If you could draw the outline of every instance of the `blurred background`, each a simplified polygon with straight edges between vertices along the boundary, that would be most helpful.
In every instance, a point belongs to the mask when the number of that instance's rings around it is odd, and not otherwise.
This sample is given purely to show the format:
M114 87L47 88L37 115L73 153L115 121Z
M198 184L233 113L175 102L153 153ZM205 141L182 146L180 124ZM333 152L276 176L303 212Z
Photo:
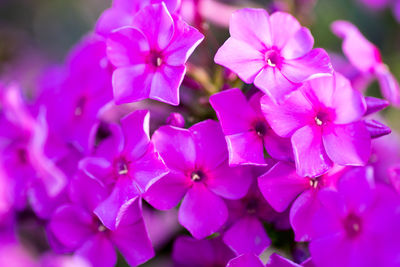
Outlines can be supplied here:
M41 72L51 65L62 64L70 49L87 33L93 30L96 20L102 12L111 5L111 0L0 0L0 80L7 82L18 80L27 91L34 90ZM295 15L303 25L309 27L315 39L315 46L324 48L333 53L341 54L341 40L332 34L330 30L330 24L334 21L340 19L348 20L355 24L365 36L379 48L382 54L384 62L388 65L395 76L400 80L400 25L393 13L393 3L397 0L364 0L364 2L381 3L377 6L368 6L360 0L283 0L269 1L255 0L251 1L229 0L219 1L219 3L237 8L242 7L262 7L270 11L279 10L287 11ZM211 77L216 68L212 63L215 52L218 48L229 35L224 21L216 23L219 14L215 14L210 6L207 6L204 26L207 30L207 43L201 48L206 50L200 55L205 58L208 67L207 71ZM291 231L278 234L268 232L276 247L281 247L284 251L293 237ZM387 108L384 113L389 125L393 129L400 131L400 111L393 108ZM145 264L145 266L163 266L163 256L167 258L171 248L172 241L163 246L161 255ZM367 95L380 96L379 89L377 82L373 82L368 88ZM175 227L175 222L171 222L171 231L183 231ZM126 266L122 258L117 266ZM183 0L181 1L192 1L197 3L203 0ZM216 2L216 0L204 0L208 2ZM277 237L286 239L282 241Z

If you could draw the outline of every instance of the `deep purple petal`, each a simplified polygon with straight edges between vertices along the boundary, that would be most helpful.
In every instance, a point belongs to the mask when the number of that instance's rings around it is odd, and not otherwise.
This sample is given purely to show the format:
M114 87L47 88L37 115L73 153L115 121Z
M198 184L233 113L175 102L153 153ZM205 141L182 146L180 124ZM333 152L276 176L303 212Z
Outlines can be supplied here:
M111 242L107 238L105 234L99 233L88 240L77 250L75 255L79 256L89 261L93 266L106 267L112 267L116 265L117 261L117 255L115 251Z
M264 265L262 262L256 255L252 254L243 254L245 255L241 255L229 261L227 267L250 267L248 266L255 267L264 267Z
M106 187L99 181L88 176L82 172L78 172L76 176L72 178L69 187L69 196L72 202L85 208L87 211L92 212L97 206L97 205L107 197L108 191ZM90 188L90 190L87 189Z
M84 242L94 233L92 226L92 218L91 214L86 211L78 206L68 205L64 205L57 209L53 215L50 221L49 225L49 229L60 243L69 249L75 250Z
M219 230L220 227L226 222L228 215L228 211L225 203L221 198L210 191L201 183L195 183L192 188L188 191L183 200L179 212L179 221L195 238L200 239L204 238Z
M270 241L261 222L254 216L246 216L242 218L237 220L224 234L223 241L238 255L249 253L253 253L259 255L270 245Z
M377 112L385 108L389 105L389 102L383 99L373 97L369 96L366 96L365 99L367 109L364 115L369 115Z
M366 164L369 158L371 151L371 138L364 122L356 122L351 124L341 125L335 125L331 124L324 127L322 137L324 146L329 157L332 161L340 165L348 165L361 166Z
M136 222L129 224L121 224L116 230L111 233L111 238L113 242L118 249L124 257L128 264L132 266L136 266L141 264L147 261L155 255L153 248L151 243L144 223L142 219L141 219Z
M390 128L384 124L378 121L374 120L365 120L364 122L369 133L372 139L384 136L389 134L392 132Z
M273 253L270 257L268 263L267 261L266 267L300 267L301 265L295 263L275 253Z

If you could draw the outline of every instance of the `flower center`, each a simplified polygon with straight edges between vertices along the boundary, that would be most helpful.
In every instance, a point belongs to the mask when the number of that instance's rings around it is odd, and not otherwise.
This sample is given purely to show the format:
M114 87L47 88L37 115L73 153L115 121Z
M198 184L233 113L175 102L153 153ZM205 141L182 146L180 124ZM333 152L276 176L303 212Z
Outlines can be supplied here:
M321 126L330 120L330 114L328 112L324 111L319 111L316 115L314 119L315 119L315 121L316 125Z
M117 161L116 168L119 176L120 175L126 175L128 172L128 162L124 159L119 159L121 160Z
M311 178L309 182L310 182L310 186L315 189L318 187L319 182L317 178Z
M254 127L254 129L257 135L261 137L265 136L267 132L267 127L265 123L261 121L260 121L256 122L256 123Z
M160 53L156 52L152 52L150 55L150 63L155 67L160 67L163 63L163 59Z
M346 233L349 238L353 238L357 237L360 233L362 229L362 223L360 217L352 213L350 213L344 220L344 226Z
M246 209L249 214L253 214L257 212L258 206L258 200L256 199L249 199L246 206Z
M74 115L77 117L81 116L83 113L86 102L86 98L85 97L81 97L77 102L76 107L75 105Z
M16 153L17 153L17 157L20 163L25 164L29 163L28 154L26 150L27 149L19 148Z
M101 232L103 232L107 230L107 229L104 225L100 224L98 227L98 231Z
M191 174L191 177L192 181L197 182L198 182L204 179L205 175L203 171L199 170L195 171L194 170Z
M268 66L273 67L279 66L281 61L281 58L278 52L274 50L270 50L265 53L265 61L266 61Z

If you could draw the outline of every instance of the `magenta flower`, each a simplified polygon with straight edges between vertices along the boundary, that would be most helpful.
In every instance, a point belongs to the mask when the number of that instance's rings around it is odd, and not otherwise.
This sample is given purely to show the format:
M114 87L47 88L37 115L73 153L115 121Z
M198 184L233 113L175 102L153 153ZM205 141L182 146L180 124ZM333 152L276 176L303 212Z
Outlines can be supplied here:
M276 100L282 100L284 96L291 92L298 87L305 81L314 78L332 74L332 69L329 57L323 49L312 49L314 40L309 30L301 26L297 20L289 14L281 12L275 12L270 17L264 9L243 9L233 13L230 24L230 32L231 36L218 51L215 57L215 62L232 70L246 83L254 83L260 89Z
M222 242L221 238L216 238L199 240L186 236L181 236L176 238L173 246L172 257L174 261L176 267L185 267L189 266L194 267L222 266L226 266L227 262L234 257L233 252Z
M300 176L316 177L329 170L335 163L339 165L365 165L370 155L371 138L364 122L360 121L366 110L365 100L360 93L352 88L348 80L336 73L334 76L315 79L306 83L297 91L292 93L283 104L275 104L268 96L264 96L261 101L262 109L267 120L274 131L282 137L291 137L297 172Z
M94 136L99 125L99 111L105 104L112 100L112 88L111 81L112 67L106 56L106 46L104 38L97 35L88 35L71 51L68 57L66 68L61 70L61 74L52 72L46 73L44 78L48 83L49 79L53 84L42 87L37 104L39 106L45 106L46 110L46 118L49 124L49 138L55 143L60 144L54 149L60 158L60 145L73 146L84 154L89 154L93 148Z
M233 200L227 201L230 217L223 238L224 243L227 245L238 255L246 253L252 253L259 255L271 244L270 240L263 226L263 222L271 222L275 219L276 214L271 207L265 200L257 188L256 184L253 184L247 195L239 200Z
M185 64L192 52L197 47L204 37L201 33L178 18L173 19L167 9L164 3L147 6L139 11L134 18L132 24L129 26L121 28L111 33L107 41L107 53L109 60L117 67L112 76L115 102L118 104L137 101L149 98L158 100L173 105L179 105L179 97L178 90L184 77L186 70Z
M180 6L181 0L113 0L111 8L105 10L102 14L98 20L96 24L96 32L102 35L106 36L116 29L125 26L131 25L135 14L143 8L151 4L159 4L163 1L171 14L175 12Z
M332 31L339 37L343 39L342 49L344 53L353 66L354 66L365 75L372 75L378 79L383 96L391 102L395 107L400 107L400 86L396 79L381 59L381 55L377 47L365 38L358 29L358 28L349 22L345 21L335 21L332 25Z
M60 206L53 215L48 226L49 240L55 250L61 250L65 252L74 252L75 256L85 259L93 266L108 267L114 267L117 261L117 254L114 247L118 249L131 266L136 266L146 261L155 255L143 221L140 202L136 202L126 208L126 212L120 217L118 226L112 231L102 224L100 219L93 211L107 196L108 192L107 188L98 181L87 176L83 173L79 173L73 180L70 189L70 195L71 203Z
M296 172L294 164L283 162L279 162L266 173L258 178L259 187L261 192L270 205L278 212L284 212L290 205L290 222L295 234L295 240L299 242L310 241L313 231L311 224L313 216L320 206L317 196L319 191L323 188L335 188L337 179L342 175L344 168L336 166L327 173L321 176L312 178L299 176Z
M260 104L261 93L254 94L248 102L246 98L239 89L232 89L215 94L210 97L210 103L216 112L222 127L228 147L229 153L229 164L246 164L265 165L264 152L264 147L272 158L283 160L290 160L292 157L292 150L289 139L285 139L280 137L275 134L266 121L261 111Z
M149 111L141 110L132 113L121 119L121 127L113 124L109 127L113 135L101 143L96 152L96 156L84 158L80 163L80 166L89 176L102 182L111 192L108 197L101 202L96 208L94 212L106 227L113 230L117 227L120 222L120 217L124 215L128 207L136 202L140 201L140 197L148 188L153 183L168 172L163 162L159 156L155 151L149 137Z
M374 184L372 167L367 168L357 168L349 172L339 180L337 191L327 189L320 192L319 196L322 206L315 216L312 224L315 229L315 235L310 244L310 249L313 260L317 266L372 266L398 266L400 262L398 255L400 248L399 238L400 232L398 228L400 216L398 211L399 203L399 198L391 188L380 184Z
M157 150L170 170L169 174L161 178L150 187L144 197L151 205L158 209L169 209L177 205L183 197L183 200L179 210L179 222L196 238L200 239L208 236L217 231L226 221L228 217L228 210L223 199L239 199L246 194L251 182L251 177L248 172L248 168L240 167L228 167L228 154L225 141L219 124L211 120L207 120L192 126L189 130L170 126L163 126L154 133L152 140Z

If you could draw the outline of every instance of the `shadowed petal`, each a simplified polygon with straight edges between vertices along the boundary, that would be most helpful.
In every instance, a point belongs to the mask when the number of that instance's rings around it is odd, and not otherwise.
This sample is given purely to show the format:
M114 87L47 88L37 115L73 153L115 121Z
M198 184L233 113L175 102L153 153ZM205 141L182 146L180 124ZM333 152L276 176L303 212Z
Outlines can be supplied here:
M117 261L117 255L115 251L111 242L107 238L105 234L99 233L87 241L76 251L75 255L82 257L90 262L92 266L107 267L111 267L116 265Z
M261 222L257 218L253 216L247 216L236 221L225 233L223 239L226 244L239 255L246 253L253 253L257 255L261 254L269 245L270 241Z

